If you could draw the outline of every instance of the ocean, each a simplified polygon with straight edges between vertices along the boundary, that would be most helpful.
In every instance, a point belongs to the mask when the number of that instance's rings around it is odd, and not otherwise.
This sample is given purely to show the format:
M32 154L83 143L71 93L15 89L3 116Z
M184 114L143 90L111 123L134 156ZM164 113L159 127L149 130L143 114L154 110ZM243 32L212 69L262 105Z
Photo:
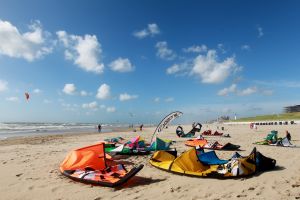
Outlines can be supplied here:
M0 139L5 139L10 137L21 136L45 135L57 134L72 133L93 132L97 132L97 124L87 123L36 123L16 122L18 123L12 122L0 122ZM123 124L102 124L102 128L101 132L109 132L113 130L113 128L124 127L128 127L128 123L127 125Z

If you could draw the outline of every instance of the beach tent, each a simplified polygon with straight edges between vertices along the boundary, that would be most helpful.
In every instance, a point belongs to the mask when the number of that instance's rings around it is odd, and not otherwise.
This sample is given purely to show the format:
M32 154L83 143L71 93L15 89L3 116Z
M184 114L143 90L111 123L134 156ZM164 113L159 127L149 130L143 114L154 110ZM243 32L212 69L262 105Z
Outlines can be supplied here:
M192 148L185 152L177 157L177 156L165 151L156 151L150 160L150 164L158 168L166 171L188 176L211 177L220 178L237 177L253 175L257 171L261 169L264 170L264 168L258 168L257 157L257 152L255 147L253 150L248 156L244 157L233 158L229 160L223 164L209 164L201 162L201 161L197 155L197 148ZM275 167L276 161L268 158L268 160L260 160L260 163L268 164L267 169L272 169Z
M134 167L128 172L123 164L117 164L112 160L107 157L104 147L104 143L99 143L99 144L88 146L78 149L71 151L60 165L60 172L64 175L76 181L96 185L100 185L104 186L113 187L121 185L126 182L142 169L144 165L141 165Z
M224 145L221 144L217 141L208 142L206 139L202 138L197 138L195 139L191 139L186 141L185 144L187 146L196 147L200 147L205 149L220 150L238 150L240 147L240 145L230 144L232 143L227 143Z
M176 133L178 137L191 137L195 136L196 131L197 132L201 132L200 131L202 127L203 126L199 123L197 123L188 133L184 133L183 128L180 126L179 125L176 129Z

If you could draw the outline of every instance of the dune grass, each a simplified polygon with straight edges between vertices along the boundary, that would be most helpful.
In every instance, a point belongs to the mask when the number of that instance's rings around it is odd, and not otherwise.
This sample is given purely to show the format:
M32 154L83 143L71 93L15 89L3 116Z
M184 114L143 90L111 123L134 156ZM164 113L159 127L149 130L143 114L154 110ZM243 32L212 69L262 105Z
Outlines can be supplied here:
M236 120L230 120L233 121L239 122L252 121L280 121L278 120L284 121L299 120L300 118L300 112L296 112L294 113L286 113L270 115L264 115L252 117L241 118Z

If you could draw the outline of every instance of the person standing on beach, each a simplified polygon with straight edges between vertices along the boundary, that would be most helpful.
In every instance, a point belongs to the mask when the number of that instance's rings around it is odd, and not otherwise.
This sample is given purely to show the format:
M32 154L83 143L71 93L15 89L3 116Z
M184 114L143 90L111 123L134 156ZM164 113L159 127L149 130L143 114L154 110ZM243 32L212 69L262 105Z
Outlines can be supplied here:
M290 142L291 140L291 135L286 129L286 137Z
M100 133L102 128L101 124L98 124L98 132Z
M140 126L140 131L142 131L144 125L142 123Z

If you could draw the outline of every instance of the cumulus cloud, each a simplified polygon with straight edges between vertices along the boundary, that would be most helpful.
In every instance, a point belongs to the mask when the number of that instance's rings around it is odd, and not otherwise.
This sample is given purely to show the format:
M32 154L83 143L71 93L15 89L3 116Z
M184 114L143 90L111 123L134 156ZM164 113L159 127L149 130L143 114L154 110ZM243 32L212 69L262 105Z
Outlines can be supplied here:
M201 55L197 56L194 60L193 65L191 72L191 74L200 77L202 82L205 83L212 83L214 84L223 82L230 74L235 72L241 70L241 67L238 66L235 61L234 57L229 57L224 60L225 61L218 61L218 59L217 54L215 50L209 50L206 55Z
M225 54L226 52L224 45L225 44L219 43L217 46L219 50L222 54Z
M207 50L207 46L205 45L199 45L201 46L197 45L194 45L187 48L184 48L183 51L187 53L191 53L189 52L195 53L199 53L206 52Z
M8 82L0 79L0 92L2 92L8 89L7 84L8 86Z
M174 74L180 71L181 70L179 65L177 64L172 65L171 67L167 68L166 73L169 74Z
M154 98L154 102L156 102L156 103L160 101L160 99L161 98L158 97Z
M75 94L76 90L76 86L72 83L68 83L70 84L65 84L65 85L62 91L66 94L71 95Z
M155 46L157 50L157 53L156 54L159 58L167 60L172 60L176 58L176 56L175 52L171 49L168 48L168 45L166 41L159 41L161 42L157 42Z
M173 102L174 100L174 98L173 97L169 97L165 99L165 102Z
M33 90L33 93L38 94L42 92L40 89L37 88Z
M112 113L116 111L116 108L114 107L107 107L106 110L107 112Z
M241 49L244 50L250 50L250 46L246 44L245 44L241 46Z
M132 95L125 93L121 94L120 93L119 100L122 101L126 101L138 98L138 95Z
M160 31L158 25L154 23L150 24L148 24L147 28L143 29L139 31L136 31L132 34L136 37L140 39L146 38L146 37L150 36L152 37L160 33Z
M128 58L119 58L115 60L109 64L110 67L112 71L121 72L129 72L134 70L134 67Z
M17 97L7 97L6 100L11 102L15 102L19 101L19 98Z
M100 57L102 52L101 45L98 41L96 35L91 35L87 34L83 36L73 35L61 30L61 31L56 32L57 35L59 40L63 45L66 48L65 53L65 59L70 60L72 61L82 69L86 71L91 72L98 74L102 74L104 69L104 65L101 61L101 57Z
M83 96L87 96L88 94L86 91L82 90L81 92L80 90L80 95Z
M14 58L22 58L30 62L43 57L43 56L51 53L53 48L53 42L49 38L51 34L43 30L40 21L35 21L28 26L29 30L28 32L21 33L16 26L12 25L10 22L6 21L0 20L0 54L8 56Z
M257 88L255 87L249 87L240 91L238 91L238 95L241 96L245 96L253 94L257 92Z
M230 93L235 93L237 89L237 85L236 84L232 84L230 87L226 88L223 89L218 92L218 95L221 96L226 96Z
M260 38L264 35L263 28L260 26L257 27L258 34L258 38Z
M98 89L97 93L96 98L101 99L106 99L110 98L110 86L106 84L102 84Z
M82 108L87 109L97 110L98 109L98 105L96 101L92 101L94 102L86 103L82 104Z

